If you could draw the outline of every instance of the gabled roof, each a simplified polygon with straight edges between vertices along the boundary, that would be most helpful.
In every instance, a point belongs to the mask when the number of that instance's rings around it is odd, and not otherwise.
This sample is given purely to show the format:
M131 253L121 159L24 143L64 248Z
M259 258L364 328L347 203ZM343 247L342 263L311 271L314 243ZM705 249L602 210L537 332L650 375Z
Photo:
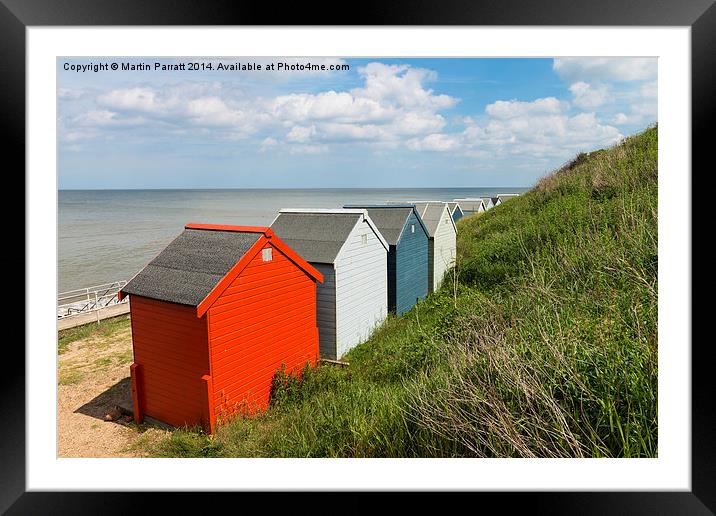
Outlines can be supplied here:
M482 198L476 198L474 199L467 199L459 200L459 205L462 212L475 212L479 211L480 207L485 208L485 204Z
M450 215L446 202L436 202L423 202L415 203L416 208L426 227L427 228L429 237L433 238L436 233L444 212L448 210L448 215ZM456 228L454 221L451 216L447 216L451 224Z
M447 202L448 208L450 212L451 216L452 215L458 210L462 213L464 212L463 211L459 203L454 201L452 202Z
M136 295L184 305L197 307L197 315L201 316L228 285L243 269L262 247L266 239L272 239L272 245L281 251L298 266L315 279L322 282L322 275L278 239L269 228L263 227L196 224L187 224L183 232L130 280L120 292L120 299L126 295Z
M399 242L411 213L415 213L418 221L427 235L428 231L416 209L414 204L389 204L387 205L346 205L343 207L349 209L356 208L365 209L373 222L388 243L395 246Z
M365 217L387 250L388 246L364 209L282 209L272 223L271 228L275 234L290 246L308 262L321 263L333 263L354 227Z
M511 194L498 194L497 197L502 202L511 198L519 196L520 194L513 193Z
M465 208L467 200L468 201L478 201L482 200L483 202L483 206L487 209L489 204L493 204L493 198L488 196L488 197L463 198L459 199L455 199L455 201L459 202L463 208L464 210Z

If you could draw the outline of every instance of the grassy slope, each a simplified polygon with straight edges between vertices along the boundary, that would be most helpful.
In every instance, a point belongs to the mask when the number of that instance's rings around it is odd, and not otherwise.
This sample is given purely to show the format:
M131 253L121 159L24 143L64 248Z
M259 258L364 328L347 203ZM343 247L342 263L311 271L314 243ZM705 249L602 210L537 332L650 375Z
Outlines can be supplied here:
M239 419L222 426L214 439L195 431L176 430L154 453L171 456L656 456L657 439L657 129L651 128L616 147L582 156L540 182L533 190L482 215L459 221L458 266L441 289L401 318L390 318L369 340L349 353L350 368L323 366L307 373L301 383L292 378L277 390L274 405L266 414L252 420Z

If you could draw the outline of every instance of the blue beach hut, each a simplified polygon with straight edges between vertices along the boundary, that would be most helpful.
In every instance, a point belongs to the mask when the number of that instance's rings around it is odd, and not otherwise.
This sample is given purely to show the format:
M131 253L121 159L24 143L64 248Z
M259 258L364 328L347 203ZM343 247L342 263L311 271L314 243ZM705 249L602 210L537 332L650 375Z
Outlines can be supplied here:
M393 204L389 205L347 205L343 208L364 208L389 245L388 258L388 309L398 315L408 312L419 299L425 298L428 292L429 246L429 237L427 229L413 204Z

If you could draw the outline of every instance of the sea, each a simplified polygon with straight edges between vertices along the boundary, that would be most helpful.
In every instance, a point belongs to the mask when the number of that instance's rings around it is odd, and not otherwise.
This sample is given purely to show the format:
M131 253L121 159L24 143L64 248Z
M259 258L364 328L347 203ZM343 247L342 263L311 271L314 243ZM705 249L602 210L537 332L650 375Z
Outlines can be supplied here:
M381 204L388 201L435 200L449 201L455 198L491 196L501 193L522 193L529 188L476 188L349 189L295 189L99 190L59 190L58 195L58 291L63 292L131 278L181 232L186 223L208 223L242 225L270 225L281 208L339 208L346 204Z

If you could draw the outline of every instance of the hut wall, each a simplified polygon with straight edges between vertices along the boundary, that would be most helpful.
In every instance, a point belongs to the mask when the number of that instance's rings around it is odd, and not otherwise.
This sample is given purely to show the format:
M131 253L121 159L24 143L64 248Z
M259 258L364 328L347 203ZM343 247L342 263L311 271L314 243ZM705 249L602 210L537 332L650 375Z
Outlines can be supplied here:
M336 357L339 358L368 337L374 328L382 322L387 315L387 251L373 229L365 220L361 220L352 231L336 259L335 263L336 277L336 324L337 328Z

